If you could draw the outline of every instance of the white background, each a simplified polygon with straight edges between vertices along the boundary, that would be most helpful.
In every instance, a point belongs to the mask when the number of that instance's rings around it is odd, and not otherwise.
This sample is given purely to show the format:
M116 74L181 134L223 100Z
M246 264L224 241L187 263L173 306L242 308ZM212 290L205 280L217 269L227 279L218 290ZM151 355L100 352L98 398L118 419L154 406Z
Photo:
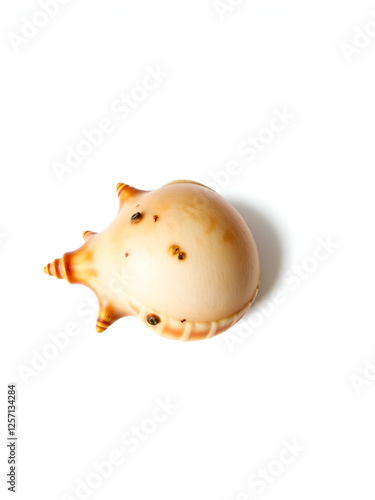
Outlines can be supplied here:
M18 498L58 499L77 498L214 500L350 498L374 499L375 395L373 179L374 158L375 20L375 4L360 0L284 0L235 0L224 12L211 0L70 1L55 8L56 14L33 33L27 22L45 22L38 1L23 0L1 3L1 141L0 256L1 290L1 492L7 491L6 404L7 383L18 383ZM257 302L238 326L208 341L185 343L159 338L135 318L123 318L102 335L95 332L95 297L89 290L45 275L44 265L81 245L82 230L102 231L115 217L118 205L115 184L121 181L141 189L155 189L174 179L185 178L212 185L215 176L219 192L239 209L252 229L259 249L262 269L261 289ZM113 130L76 167L58 178L53 162L65 163L66 147L76 148L85 130L97 128L102 119L112 120ZM149 66L168 74L123 120L111 107L120 96L138 92ZM275 116L275 109L294 116L250 162L238 149L249 136L257 137ZM54 359L35 360L71 322L80 332L54 353ZM104 477L96 475L93 463L106 462L116 449L123 461ZM175 406L163 423L150 422L159 399ZM123 442L123 434L140 425L144 441ZM333 247L319 263L314 256L322 239ZM298 448L285 465L286 442ZM232 160L237 167L235 176L221 173ZM78 485L89 481L95 488L77 490ZM263 467L269 475L254 486Z

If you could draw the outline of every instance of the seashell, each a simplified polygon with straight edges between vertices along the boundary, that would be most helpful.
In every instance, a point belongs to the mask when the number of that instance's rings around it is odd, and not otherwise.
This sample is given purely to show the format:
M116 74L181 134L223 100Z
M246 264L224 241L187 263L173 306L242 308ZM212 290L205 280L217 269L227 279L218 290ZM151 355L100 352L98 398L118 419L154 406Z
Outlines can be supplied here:
M250 230L236 209L210 188L192 181L182 180L169 183L154 191L142 191L121 183L116 186L120 204L118 214L112 223L101 233L87 231L83 233L84 244L75 251L68 252L45 267L44 271L50 275L66 279L69 283L86 285L95 293L99 302L99 313L96 325L97 332L102 332L121 317L132 315L137 316L157 334L173 339L186 340L198 340L212 337L228 329L243 317L255 299L258 291L260 279L260 268L257 248Z

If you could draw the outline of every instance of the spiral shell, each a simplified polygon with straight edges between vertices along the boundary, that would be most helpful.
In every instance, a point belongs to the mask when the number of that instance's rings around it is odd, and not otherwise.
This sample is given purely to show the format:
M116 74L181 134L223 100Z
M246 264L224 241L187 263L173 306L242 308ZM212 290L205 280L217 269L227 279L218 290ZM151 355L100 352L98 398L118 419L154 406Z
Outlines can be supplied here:
M46 273L68 281L88 286L99 299L99 314L96 325L97 332L102 332L118 319L130 315L137 316L158 335L183 341L206 339L225 331L241 319L255 299L259 287L260 269L257 248L250 230L238 212L218 194L206 186L190 181L183 180L169 183L154 191L141 191L121 182L116 186L120 202L119 212L113 222L101 233L87 231L83 233L84 244L75 251L66 253L45 267Z

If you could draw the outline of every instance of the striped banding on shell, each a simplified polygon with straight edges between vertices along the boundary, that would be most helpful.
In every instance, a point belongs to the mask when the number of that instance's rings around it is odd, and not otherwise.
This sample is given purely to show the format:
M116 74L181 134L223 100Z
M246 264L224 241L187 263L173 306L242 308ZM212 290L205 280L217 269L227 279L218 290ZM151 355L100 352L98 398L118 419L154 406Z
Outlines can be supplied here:
M101 333L105 331L113 322L114 321L108 321L104 319L100 318L98 318L96 322L96 331L99 333Z
M49 276L54 276L59 279L67 279L65 267L63 260L64 259L56 259L51 263L50 263L44 267L44 271L45 273L51 275Z
M118 183L116 187L117 188L117 192L118 196L120 196L124 189L128 187L128 185L123 183Z

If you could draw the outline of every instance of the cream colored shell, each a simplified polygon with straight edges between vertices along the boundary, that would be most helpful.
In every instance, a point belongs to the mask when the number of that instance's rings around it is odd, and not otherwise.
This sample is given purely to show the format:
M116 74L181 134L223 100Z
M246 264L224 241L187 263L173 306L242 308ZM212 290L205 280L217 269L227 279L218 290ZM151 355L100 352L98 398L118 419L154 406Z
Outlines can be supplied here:
M84 243L77 251L69 252L45 267L45 272L67 280L71 283L81 283L93 290L98 297L100 309L96 328L100 333L119 318L130 315L137 316L159 335L180 340L197 340L211 337L228 329L244 315L256 297L259 285L260 271L257 249L251 232L240 214L216 192L200 184L189 181L174 181L154 191L141 191L124 184L118 184L117 189L120 200L119 212L113 222L100 234L88 231L84 233Z

